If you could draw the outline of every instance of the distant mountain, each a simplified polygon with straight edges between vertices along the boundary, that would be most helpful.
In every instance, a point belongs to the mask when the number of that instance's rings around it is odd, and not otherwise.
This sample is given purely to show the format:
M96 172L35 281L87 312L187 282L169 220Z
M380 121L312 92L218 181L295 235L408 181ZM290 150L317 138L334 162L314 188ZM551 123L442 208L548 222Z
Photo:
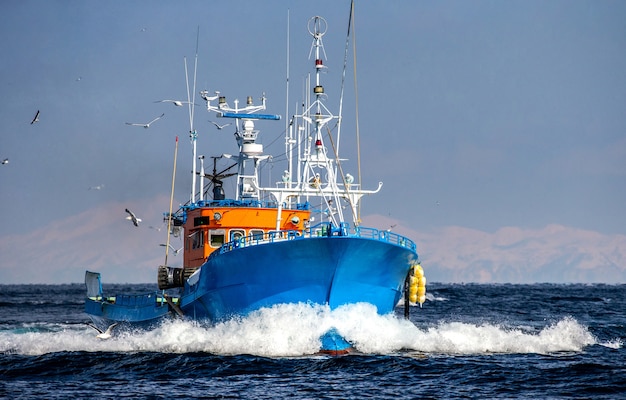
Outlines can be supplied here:
M169 202L167 196L149 201L129 203L109 203L65 219L56 221L25 234L0 236L0 283L37 283L50 284L83 282L85 270L101 272L105 283L143 283L156 282L156 273L158 265L164 262L164 248L158 245L165 242L165 229L159 231L149 228L150 225L160 226L162 222L162 212L168 208ZM137 228L127 218L126 208L132 209L143 222ZM178 266L182 263L182 257L170 257L169 265Z
M541 229L524 229L513 227L505 227L491 233L460 227L445 227L432 232L424 232L400 225L398 221L376 215L364 217L364 224L370 226L387 227L397 224L394 230L411 238L417 243L419 254L428 279L432 282L531 283L543 282L562 283L626 283L626 235L604 235L600 233L557 225L549 225Z
M394 230L415 240L429 282L533 283L540 282L569 283L626 283L626 235L608 235L553 224L537 230L506 227L492 233L454 226L427 232L404 226L399 221L377 215L363 217L364 225L385 229L395 224ZM157 266L164 262L164 248L158 245L165 242L166 230L149 229L162 223L162 213L169 205L168 196L147 201L128 203L110 203L36 229L26 234L0 236L0 283L74 283L83 281L85 270L102 272L104 283L155 283ZM137 228L126 218L125 207L133 210L143 221ZM182 256L174 256L170 254L168 264L174 266L182 265ZM181 238L172 238L176 248L182 245Z

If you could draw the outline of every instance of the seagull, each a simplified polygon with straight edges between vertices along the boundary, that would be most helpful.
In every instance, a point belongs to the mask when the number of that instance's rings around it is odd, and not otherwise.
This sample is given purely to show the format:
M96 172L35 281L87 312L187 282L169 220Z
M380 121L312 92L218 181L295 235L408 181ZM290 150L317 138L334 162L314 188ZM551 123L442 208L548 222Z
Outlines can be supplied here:
M151 124L158 120L162 118L165 114L164 113L149 122L144 124L138 123L130 123L126 122L127 125L136 126L142 126L147 129L148 128L149 128Z
M88 190L100 190L104 188L104 184L100 184L102 185L92 186L94 187L89 187Z
M133 224L137 227L139 226L139 222L143 221L142 220L136 217L136 215L128 209L126 207L125 211L130 215L126 217L127 220L131 220Z
M217 123L213 121L208 120L210 121L208 122L210 122L216 126L218 130L220 130L230 125L231 125L231 123L223 124L225 125L220 125Z
M40 110L37 110L36 114L32 121L31 120L31 124L33 124L37 122L39 122L39 120Z
M169 247L175 254L176 255L184 248L182 247L178 249L176 249L170 244L168 245L164 244L160 244L160 246L165 247Z
M89 323L86 324L99 332L96 336L97 338L102 339L108 339L112 337L112 332L113 328L118 324L114 323L109 326L106 330L107 331L102 331L101 329L94 325Z
M162 227L158 227L158 228L153 226L149 226L150 229L153 229L159 232L161 232L159 231L163 228Z
M4 158L6 159L3 159L1 163L3 164L1 165L7 164L9 163L9 159L8 158Z
M192 103L187 101L173 100L158 100L160 101L155 101L155 103L170 102L172 103L176 106L181 106L184 104L190 104Z

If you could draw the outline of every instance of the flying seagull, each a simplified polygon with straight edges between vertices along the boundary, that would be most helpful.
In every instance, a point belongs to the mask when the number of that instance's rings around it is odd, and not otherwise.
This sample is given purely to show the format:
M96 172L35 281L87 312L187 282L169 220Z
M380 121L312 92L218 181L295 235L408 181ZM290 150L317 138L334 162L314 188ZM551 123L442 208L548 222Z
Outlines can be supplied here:
M149 128L151 124L158 120L162 118L165 114L164 113L149 122L144 124L140 123L130 123L126 122L127 125L136 126L142 126L147 129L148 128Z
M230 125L231 125L231 123L223 124L225 125L220 125L217 123L213 121L208 120L210 121L208 122L210 122L216 126L218 130L220 130Z
M133 224L137 227L139 226L139 222L143 221L142 220L136 217L136 215L128 209L126 207L125 211L130 215L126 217L127 220L131 220Z
M93 186L88 188L88 190L100 190L104 188L104 184L100 184L102 185Z
M176 255L184 248L182 247L178 249L176 249L170 244L168 245L164 244L160 244L160 246L167 247L169 247L175 254Z
M102 339L108 339L112 337L112 332L113 328L118 324L114 323L107 328L106 331L102 331L101 329L94 325L89 323L86 324L99 332L96 336L97 338Z
M155 101L155 103L171 102L172 103L176 106L180 107L181 106L184 104L190 104L192 103L187 101L173 100L158 100L160 101Z
M1 163L4 165L4 164L8 164L9 163L9 159L8 158L4 158L6 159L3 159Z
M40 110L37 110L36 114L32 121L31 120L31 124L33 124L37 122L39 122L39 120Z

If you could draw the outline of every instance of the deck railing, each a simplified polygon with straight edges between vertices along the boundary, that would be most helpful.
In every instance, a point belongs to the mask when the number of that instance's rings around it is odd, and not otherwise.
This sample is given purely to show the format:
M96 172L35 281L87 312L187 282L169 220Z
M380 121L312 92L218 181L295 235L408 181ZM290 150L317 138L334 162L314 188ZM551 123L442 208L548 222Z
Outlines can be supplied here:
M341 237L358 237L390 243L407 248L412 251L416 251L416 245L411 239L390 231L364 227L357 227L353 229L346 223L341 223L339 227L326 223L320 223L303 231L289 230L284 230L272 231L262 234L256 234L243 237L233 240L224 244L210 255L209 259L214 256L228 252L241 247L246 247L259 245L282 241L295 240L299 240L307 238L318 238L338 236Z

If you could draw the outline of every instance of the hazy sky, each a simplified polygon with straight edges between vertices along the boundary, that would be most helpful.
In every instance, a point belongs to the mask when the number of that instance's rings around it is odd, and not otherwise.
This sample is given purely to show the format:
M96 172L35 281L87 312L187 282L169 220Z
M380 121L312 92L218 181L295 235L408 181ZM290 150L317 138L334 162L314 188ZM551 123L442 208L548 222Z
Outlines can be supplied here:
M552 223L609 235L626 234L626 1L523 1L356 1L355 20L359 115L365 187L384 182L381 194L364 198L363 213L384 215L399 220L411 229L425 232L453 225L492 233L506 226L537 230ZM124 220L124 205L139 204L135 210L148 225L159 225L164 209L145 215L154 197L167 198L170 189L175 136L181 136L175 204L188 200L191 165L188 110L155 100L187 98L184 57L192 74L199 28L197 89L219 90L229 99L268 96L268 112L283 115L283 121L259 123L266 152L282 153L286 103L287 15L290 22L290 113L301 98L304 75L310 71L308 19L316 14L325 17L329 26L325 39L328 73L324 77L329 109L337 110L350 1L36 1L12 0L0 2L0 159L9 158L9 164L0 165L0 238L28 233L79 214L119 203L120 209L109 218ZM230 130L217 131L208 121L215 118L196 106L195 126L199 134L199 152L208 156L236 151ZM345 137L354 129L354 88L350 77L345 96ZM284 166L279 161L263 170L265 182L278 180ZM124 124L149 121L164 112L166 116L147 129ZM115 234L123 245L133 226L121 224ZM355 171L355 153L346 140L343 145ZM37 252L38 243L24 243L24 252ZM38 109L40 122L30 124ZM232 184L224 185L232 196ZM88 189L103 184L102 190Z

